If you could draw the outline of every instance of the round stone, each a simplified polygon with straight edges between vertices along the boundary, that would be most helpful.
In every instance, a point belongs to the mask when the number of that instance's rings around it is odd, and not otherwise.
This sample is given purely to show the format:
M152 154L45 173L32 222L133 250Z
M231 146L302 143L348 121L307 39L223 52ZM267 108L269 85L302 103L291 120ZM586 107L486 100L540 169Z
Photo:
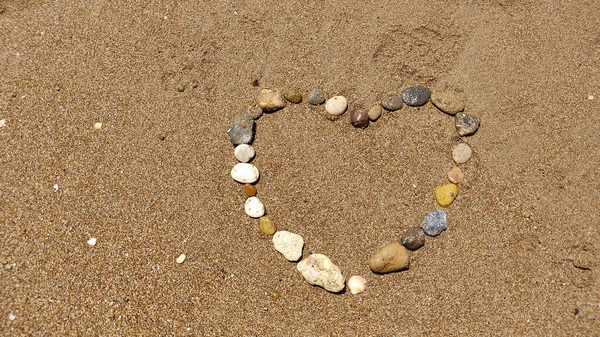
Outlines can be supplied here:
M252 196L256 196L257 192L257 188L253 185L247 183L243 185L243 189L246 195L250 197Z
M349 118L350 122L354 127L359 128L366 128L369 122L369 120L368 111L364 109L353 109L349 114Z
M270 217L266 216L262 216L259 220L259 228L262 233L266 235L273 235L276 231L276 226L274 222Z
M333 116L338 116L343 115L347 108L347 101L345 97L341 96L334 96L327 101L325 105L325 109L327 113Z
M399 95L392 95L388 96L383 99L381 104L383 108L389 111L395 111L401 109L403 104L403 100L401 96Z
M341 272L340 268L334 264L332 262L327 256L320 254L312 254L297 264L297 269L301 274L310 284L322 287L327 291L336 293L342 291L345 287L345 279Z
M445 92L433 90L430 98L433 105L437 107L441 111L450 115L454 115L459 112L464 110L466 104L463 96L456 93L450 92Z
M286 231L279 231L274 234L272 241L274 245L275 249L282 254L283 254L286 259L293 262L298 261L302 256L302 251L304 244L304 240L300 235Z
M246 201L244 207L245 207L245 211L247 215L253 218L259 218L265 214L265 208L262 202L256 197L249 197Z
M448 180L453 183L456 184L460 183L464 178L464 175L459 167L454 167L448 172L447 177L448 175Z
M458 190L456 184L450 183L452 184L447 184L439 187L434 190L434 195L437 202L441 207L448 207L455 199L458 193Z
M456 164L460 164L465 163L471 158L472 154L472 150L468 144L464 143L460 143L454 147L452 154L453 160L454 160Z
M394 242L383 247L370 258L368 262L370 268L373 272L383 274L408 269L409 265L409 254L407 249L398 242Z
M255 151L253 147L247 144L241 144L235 147L234 154L236 158L239 162L246 163L250 161L254 158L255 154Z
M350 277L347 283L348 289L350 290L351 294L355 295L361 293L366 289L366 285L367 281L362 276L358 276L356 275L351 277Z
M423 229L417 226L416 227L412 227L406 230L401 236L400 243L405 247L410 250L416 250L424 246L425 242L425 235Z
M376 121L381 117L383 110L381 105L379 104L375 104L370 108L368 112L368 116L371 121Z
M238 115L234 120L227 130L227 134L228 134L233 145L246 144L250 144L252 143L255 131L255 122L253 117L249 115Z
M474 134L478 129L480 125L480 118L469 115L462 112L458 112L455 116L455 125L457 132L460 136L468 136Z
M318 89L313 89L307 94L308 103L312 105L319 105L324 103L326 98L325 94L320 90Z
M430 91L427 87L421 86L412 86L414 87L409 87L405 89L402 93L402 98L405 103L410 106L417 107L426 104L430 97Z
M231 173L232 178L236 181L242 183L246 183L251 184L255 182L259 179L259 172L257 168L253 165L248 163L238 163L232 168Z
M282 94L278 90L268 89L265 88L260 91L258 101L260 106L264 112L270 112L275 111L282 108L286 106L286 101Z
M428 213L424 218L420 225L420 226L428 236L436 236L438 235L447 228L447 218L446 213L442 210L435 210Z
M302 95L298 93L294 92L285 92L284 95L286 99L287 100L292 103L298 104L299 103L302 101Z

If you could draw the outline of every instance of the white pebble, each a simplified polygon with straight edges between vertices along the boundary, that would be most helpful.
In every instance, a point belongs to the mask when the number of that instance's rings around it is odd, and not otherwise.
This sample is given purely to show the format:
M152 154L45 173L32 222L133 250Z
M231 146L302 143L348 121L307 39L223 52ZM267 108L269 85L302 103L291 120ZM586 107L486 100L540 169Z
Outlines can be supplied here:
M361 276L352 276L348 281L347 285L351 293L354 295L361 293L366 289L366 285L367 281Z
M91 246L95 246L97 242L97 239L93 237L91 238L87 241L87 244Z
M99 122L96 122L94 125L94 129L98 130L102 129L103 123Z
M327 101L325 105L325 109L328 114L335 116L339 116L343 114L346 110L347 108L347 100L345 97L341 96L334 96Z
M335 293L343 290L345 286L345 279L341 272L340 268L334 264L332 262L327 256L320 254L313 254L304 259L297 265L297 269L308 282L312 285L316 285L322 287L328 291Z
M298 261L302 256L302 250L304 245L304 241L301 235L285 231L279 231L274 234L272 241L274 245L275 249L282 254L283 254L286 259L293 262Z
M185 254L181 254L176 260L177 265L178 264L182 264L185 260L186 259L186 255Z
M6 119L0 119L0 127L4 127L6 124Z
M57 184L55 184L54 183L53 188L55 192L58 191L59 187L59 185Z
M452 154L453 160L458 164L466 163L471 157L472 154L472 150L468 144L464 143L460 143L454 147Z
M255 151L252 146L251 146L247 144L241 144L235 147L234 154L236 158L236 159L242 163L247 163L253 159L255 155Z
M253 218L259 218L265 214L265 208L262 202L256 197L250 197L246 200L245 205L245 211L247 215Z
M14 321L16 319L16 315L15 315L11 312L10 314L9 312L8 318L10 321Z
M259 172L257 168L253 165L248 163L237 163L232 169L231 174L232 178L238 182L243 183L252 183L256 182L259 178Z

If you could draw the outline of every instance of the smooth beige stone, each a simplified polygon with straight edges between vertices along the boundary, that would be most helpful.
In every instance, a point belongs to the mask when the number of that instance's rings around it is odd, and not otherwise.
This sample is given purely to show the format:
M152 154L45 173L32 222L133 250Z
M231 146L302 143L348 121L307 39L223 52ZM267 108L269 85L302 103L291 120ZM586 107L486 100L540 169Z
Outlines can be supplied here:
M430 99L433 105L437 107L441 111L450 115L454 115L459 112L464 110L466 104L463 96L457 93L451 92L442 92L436 90L432 91Z
M368 112L368 116L371 121L376 121L381 117L383 110L382 106L379 104L375 104L370 108Z
M265 112L274 111L282 108L286 106L286 100L280 92L276 90L268 89L262 89L259 95L259 100L258 98L260 108Z
M453 160L454 160L456 164L460 164L465 163L471 158L472 154L472 150L468 144L464 143L460 143L454 147L452 154Z
M370 258L368 262L370 268L373 272L382 274L409 269L409 253L407 249L398 242L394 242L383 247Z
M464 177L464 175L460 168L458 167L454 167L448 172L447 176L449 181L455 184L457 184L463 181Z

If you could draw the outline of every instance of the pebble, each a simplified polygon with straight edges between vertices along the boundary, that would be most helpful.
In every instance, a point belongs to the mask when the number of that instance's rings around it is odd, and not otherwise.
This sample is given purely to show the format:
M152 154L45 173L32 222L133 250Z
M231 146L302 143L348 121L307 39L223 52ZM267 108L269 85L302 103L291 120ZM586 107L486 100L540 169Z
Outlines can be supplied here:
M452 153L453 160L454 160L456 164L460 164L465 163L471 158L472 154L472 150L468 144L464 143L460 143L455 146Z
M258 100L259 102L259 106L262 108L263 112L270 112L275 111L282 108L286 106L286 101L282 94L278 90L268 89L265 88L260 91Z
M326 98L325 94L320 90L318 89L313 89L307 94L308 103L312 105L319 105L324 103Z
M398 242L394 242L383 247L370 258L368 262L370 268L373 272L383 274L408 269L409 265L409 254L407 249Z
M178 264L182 264L185 261L186 257L186 255L185 254L181 254L176 260L177 265Z
M364 109L355 109L350 112L349 117L350 122L354 127L359 128L366 128L369 122L369 120L368 111Z
M448 207L455 199L458 193L458 190L456 185L452 183L435 188L434 195L437 202L441 207Z
M16 320L16 315L11 312L10 314L9 312L8 318L11 322L12 321Z
M353 295L359 294L365 291L367 282L362 276L358 276L356 275L351 277L350 277L347 283L348 287L350 291Z
M370 108L368 112L368 116L371 121L377 121L381 116L383 112L382 106L379 104L375 104Z
M246 163L250 161L254 158L255 154L255 151L253 147L247 144L241 144L235 147L234 154L236 158L239 162Z
M276 226L274 222L270 217L266 216L261 216L259 222L259 229L263 234L268 235L273 235L276 231Z
M428 236L436 236L440 234L444 230L447 228L447 218L446 213L442 210L435 210L428 213L424 218L420 225L420 226Z
M6 119L0 119L0 128L6 126Z
M228 134L233 145L246 144L251 144L253 140L255 131L255 122L253 117L249 115L238 115L233 122L227 130L227 134Z
M232 168L231 173L232 178L236 181L242 183L246 183L251 184L255 182L259 179L259 172L257 168L253 164L247 163L238 163Z
M279 231L274 234L272 239L275 249L279 252L284 255L287 260L293 262L298 261L302 256L302 252L304 244L304 240L300 235L286 231Z
M93 127L94 127L94 129L98 130L102 129L103 123L99 122L96 122Z
M464 175L459 167L453 167L448 173L448 180L453 183L456 184L460 183L464 178Z
M298 93L292 92L285 92L284 95L286 99L287 100L292 103L298 104L299 103L302 101L302 95Z
M243 185L243 189L246 195L250 197L252 196L256 196L257 192L257 188L253 185L247 183Z
M385 109L389 111L395 111L401 109L403 104L403 100L401 96L399 95L392 95L385 97L382 101L381 106Z
M332 262L327 256L320 254L312 254L297 264L297 269L305 279L312 285L319 286L330 292L336 293L342 291L345 287L345 279L341 272L340 268L334 264Z
M430 91L427 87L421 86L412 86L414 87L409 87L403 90L402 95L403 100L407 105L415 107L420 106L426 104L430 97Z
M251 217L254 218L259 218L265 214L265 208L263 203L256 197L249 197L246 201L244 206L246 214Z
M450 92L443 92L434 90L431 94L430 98L433 105L443 112L453 116L459 112L464 110L466 104L463 96L456 93Z
M457 132L460 136L466 136L473 135L478 129L480 125L480 118L469 115L462 112L460 112L455 115L455 124Z
M347 101L345 97L341 96L334 96L327 101L325 105L325 109L327 113L333 116L338 116L343 115L347 108Z
M406 230L401 236L400 243L405 247L410 250L416 250L424 246L425 242L425 237L423 229L417 226L416 227L412 227Z
M247 111L247 115L251 116L254 120L258 120L263 114L263 111L261 107L257 104L254 105L249 107Z
M93 237L91 238L88 240L87 239L87 244L91 246L95 246L97 243L97 239Z

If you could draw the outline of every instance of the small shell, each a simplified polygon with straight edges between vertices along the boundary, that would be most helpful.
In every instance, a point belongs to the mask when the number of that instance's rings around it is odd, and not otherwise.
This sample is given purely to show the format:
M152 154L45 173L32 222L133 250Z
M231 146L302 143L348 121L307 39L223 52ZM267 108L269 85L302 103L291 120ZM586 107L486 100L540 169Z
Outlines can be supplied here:
M366 285L367 281L361 276L352 276L348 281L347 285L351 293L354 295L361 293L366 289Z

